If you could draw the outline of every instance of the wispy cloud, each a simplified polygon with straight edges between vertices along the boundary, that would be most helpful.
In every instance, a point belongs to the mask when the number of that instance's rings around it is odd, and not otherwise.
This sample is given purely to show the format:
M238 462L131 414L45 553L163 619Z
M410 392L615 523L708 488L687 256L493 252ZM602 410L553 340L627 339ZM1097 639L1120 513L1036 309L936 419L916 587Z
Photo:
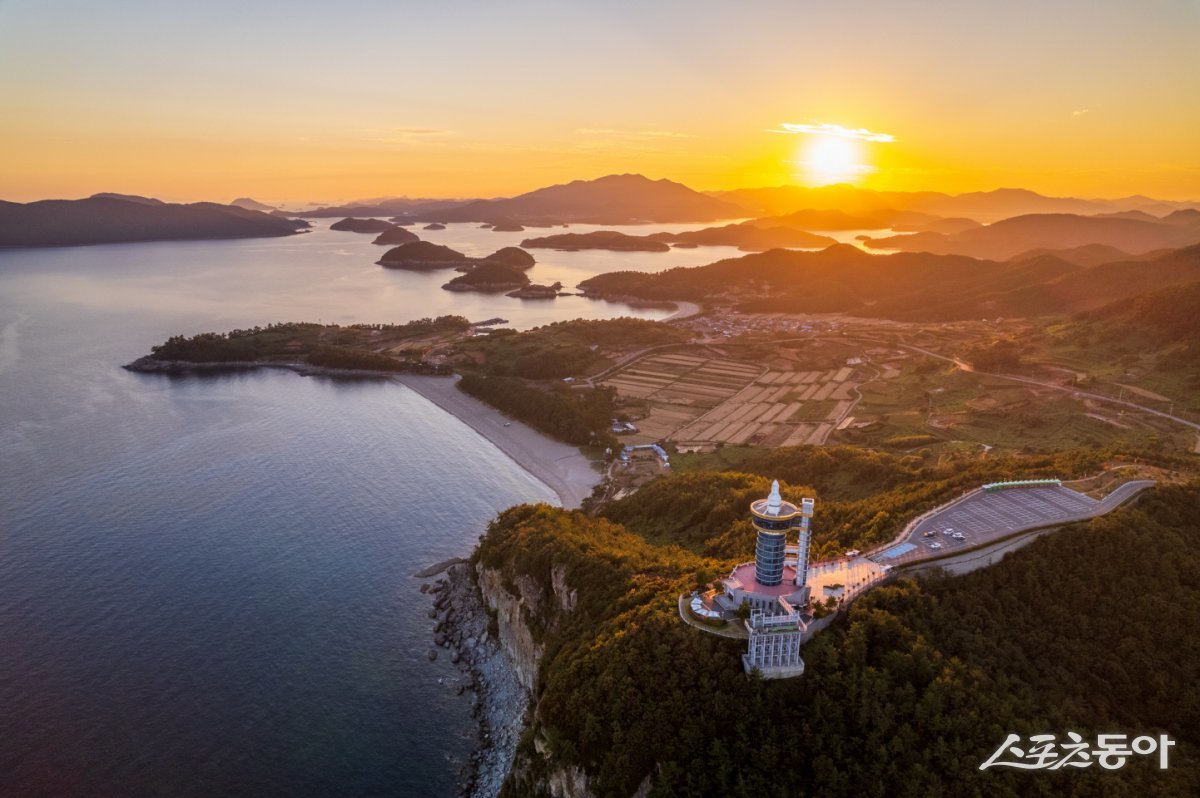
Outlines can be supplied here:
M1071 112L1072 116L1077 118L1085 115L1091 112L1091 109L1078 109Z
M630 130L608 129L578 128L575 132L582 135L610 137L637 140L669 138L692 139L697 138L696 135L682 132L657 130Z
M815 135L855 139L874 142L895 142L895 137L890 134L873 132L863 128L852 129L829 123L781 123L779 128L766 131L773 133L799 135Z

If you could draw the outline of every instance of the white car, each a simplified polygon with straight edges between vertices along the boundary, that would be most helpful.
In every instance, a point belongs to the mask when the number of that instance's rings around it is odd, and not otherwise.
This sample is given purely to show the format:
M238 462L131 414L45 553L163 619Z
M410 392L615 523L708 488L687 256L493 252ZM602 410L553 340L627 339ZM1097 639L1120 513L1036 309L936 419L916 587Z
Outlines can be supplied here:
M942 531L942 535L947 536L952 535L954 531L953 528L947 528Z
M941 549L943 545L939 542L934 542L930 544L930 549Z
M960 532L955 532L952 536L953 539L961 541L965 539L965 535Z

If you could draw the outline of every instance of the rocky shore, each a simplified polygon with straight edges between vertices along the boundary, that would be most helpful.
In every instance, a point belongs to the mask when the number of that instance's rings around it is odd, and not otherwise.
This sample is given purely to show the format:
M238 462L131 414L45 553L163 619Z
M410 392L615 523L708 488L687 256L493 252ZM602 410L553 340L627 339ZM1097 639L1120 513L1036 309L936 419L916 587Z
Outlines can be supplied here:
M435 595L431 617L434 621L434 648L429 649L430 659L436 659L440 652L448 651L452 662L467 675L469 688L474 696L473 717L478 725L478 748L463 769L459 794L465 798L496 798L511 767L531 698L501 646L470 570L470 563L462 562L452 566L446 575L431 585L422 585L422 591Z

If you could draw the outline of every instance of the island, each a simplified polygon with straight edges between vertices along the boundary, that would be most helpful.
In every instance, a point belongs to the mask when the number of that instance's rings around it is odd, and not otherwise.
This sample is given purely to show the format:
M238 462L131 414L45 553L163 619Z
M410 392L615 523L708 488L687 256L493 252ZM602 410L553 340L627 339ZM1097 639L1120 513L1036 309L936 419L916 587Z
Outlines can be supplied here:
M779 248L823 249L838 243L835 239L790 227L774 226L766 227L753 222L742 223L679 233L654 233L646 238L668 243L678 248L701 246L732 246L744 251L762 251Z
M351 217L347 217L331 225L330 230L345 231L359 233L381 233L392 229L393 225L389 222L377 219L362 219Z
M423 229L433 231L442 230L446 229L446 225L436 222L425 225Z
M558 297L562 288L562 284L558 281L553 284L548 286L544 285L531 284L507 293L506 296L523 299L554 299Z
M664 242L648 236L635 236L616 231L596 231L589 233L565 233L522 240L521 246L527 248L545 248L569 251L591 249L618 251L668 252L671 248Z
M377 263L388 268L422 271L473 265L475 260L464 254L446 246L418 240L403 244L390 250L383 255Z
M419 241L421 239L416 234L400 226L393 226L381 233L371 242L378 245L396 245Z
M443 289L453 291L477 291L489 293L519 289L529 285L530 281L522 268L501 262L485 260L465 273L454 278L442 286Z
M502 263L508 266L523 269L528 269L535 265L534 257L519 247L512 246L502 248L483 259L495 263Z

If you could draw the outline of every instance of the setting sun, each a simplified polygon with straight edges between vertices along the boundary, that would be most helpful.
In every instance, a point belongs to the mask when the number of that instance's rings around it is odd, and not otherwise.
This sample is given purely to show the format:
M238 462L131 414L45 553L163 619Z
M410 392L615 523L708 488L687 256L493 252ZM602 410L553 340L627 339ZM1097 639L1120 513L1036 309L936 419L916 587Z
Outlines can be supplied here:
M821 186L839 183L851 183L870 168L861 163L862 155L861 145L853 139L831 136L813 136L801 144L802 157L799 161L801 182L811 186Z

